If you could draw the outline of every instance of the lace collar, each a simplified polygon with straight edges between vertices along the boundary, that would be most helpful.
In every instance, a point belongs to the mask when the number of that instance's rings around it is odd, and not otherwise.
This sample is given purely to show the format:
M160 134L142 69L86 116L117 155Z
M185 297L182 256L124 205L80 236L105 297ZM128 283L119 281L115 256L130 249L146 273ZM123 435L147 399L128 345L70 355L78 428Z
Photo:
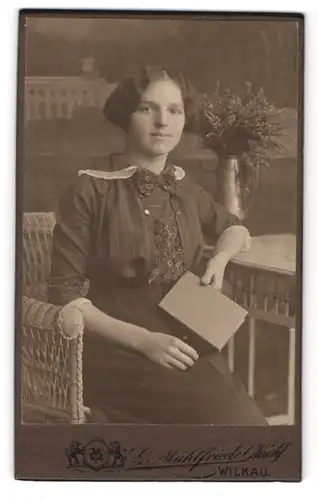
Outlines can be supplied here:
M159 176L145 169L135 166L131 166L118 170L95 170L91 169L81 170L78 171L78 176L87 175L95 178L107 180L123 179L127 179L135 175L136 175L136 183L140 193L145 196L151 192L155 185L160 185L168 190L172 190L173 186L185 176L185 171L180 167L168 163Z

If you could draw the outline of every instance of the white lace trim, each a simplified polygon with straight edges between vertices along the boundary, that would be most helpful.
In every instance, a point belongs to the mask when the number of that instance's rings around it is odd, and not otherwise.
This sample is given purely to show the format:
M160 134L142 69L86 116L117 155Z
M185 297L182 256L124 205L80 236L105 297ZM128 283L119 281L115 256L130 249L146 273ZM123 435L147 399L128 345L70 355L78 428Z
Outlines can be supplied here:
M108 171L103 171L87 169L88 170L79 170L78 175L79 176L84 175L88 175L95 178L103 179L107 180L116 179L125 179L129 178L137 171L137 167L131 166L133 167L128 167L124 169L110 172Z
M138 166L131 166L124 169L108 172L110 171L102 171L89 169L83 170L78 170L78 176L84 175L88 175L95 178L103 179L107 180L120 179L125 179L129 178L138 170ZM181 180L185 176L185 172L183 168L174 165L174 173L176 180Z
M174 171L176 180L180 180L185 176L185 172L183 168L174 165L173 168L174 166L175 173Z

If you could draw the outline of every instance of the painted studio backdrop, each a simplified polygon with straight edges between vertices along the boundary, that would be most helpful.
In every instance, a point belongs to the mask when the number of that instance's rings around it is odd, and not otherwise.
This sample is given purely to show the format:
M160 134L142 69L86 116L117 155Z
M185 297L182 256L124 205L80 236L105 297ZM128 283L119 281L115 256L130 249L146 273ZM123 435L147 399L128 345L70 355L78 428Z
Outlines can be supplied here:
M121 19L29 19L26 34L26 70L24 103L23 208L25 212L54 212L59 195L74 179L79 169L90 168L97 158L113 151L120 151L123 144L121 133L105 121L101 111L106 98L124 76L145 63L177 68L184 71L200 92L208 95L215 90L217 83L238 88L248 84L258 89L262 88L270 102L274 102L283 119L283 129L280 137L281 149L270 151L270 166L260 172L257 189L246 217L246 224L252 235L296 235L297 183L297 73L297 24L292 22L258 21L153 20ZM289 338L282 331L283 327L260 322L253 353L255 365L251 390L264 414L284 424L288 403ZM174 162L186 169L191 176L208 191L216 195L216 154L200 146L196 136L187 136L174 153ZM235 369L247 386L250 382L247 368L251 347L247 340L248 332L243 329L236 337L235 352Z

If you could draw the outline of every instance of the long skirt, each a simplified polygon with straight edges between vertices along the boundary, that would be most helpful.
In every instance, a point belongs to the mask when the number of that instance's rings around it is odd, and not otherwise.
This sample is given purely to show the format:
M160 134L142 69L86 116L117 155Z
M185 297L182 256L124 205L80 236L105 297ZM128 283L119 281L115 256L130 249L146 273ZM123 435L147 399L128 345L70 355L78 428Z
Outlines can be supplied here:
M84 404L96 409L97 420L111 422L169 424L203 424L235 426L249 426L268 425L266 420L238 378L230 371L222 354L202 343L184 327L171 318L158 307L162 291L157 287L148 286L144 288L112 290L107 293L93 292L91 297L94 304L112 316L141 326L153 332L161 332L181 338L189 338L189 344L199 351L200 356L193 366L185 371L166 368L150 360L138 353L105 340L93 332L84 332Z

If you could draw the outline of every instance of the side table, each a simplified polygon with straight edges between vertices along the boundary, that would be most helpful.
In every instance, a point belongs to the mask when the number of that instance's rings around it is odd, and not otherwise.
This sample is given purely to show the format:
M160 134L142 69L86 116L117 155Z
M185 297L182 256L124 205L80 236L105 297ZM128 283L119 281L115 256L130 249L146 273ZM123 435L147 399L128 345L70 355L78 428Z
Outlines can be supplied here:
M289 234L281 234L279 235L268 235L253 237L250 250L239 254L228 266L226 273L226 279L231 283L231 297L248 311L248 333L249 337L248 356L248 392L253 398L255 394L255 362L256 320L260 320L285 327L289 337L288 378L287 397L287 414L268 418L271 425L293 425L295 421L295 393L296 371L296 341L295 324L296 302L296 236ZM230 369L234 370L234 350L235 336L228 344L228 357Z

